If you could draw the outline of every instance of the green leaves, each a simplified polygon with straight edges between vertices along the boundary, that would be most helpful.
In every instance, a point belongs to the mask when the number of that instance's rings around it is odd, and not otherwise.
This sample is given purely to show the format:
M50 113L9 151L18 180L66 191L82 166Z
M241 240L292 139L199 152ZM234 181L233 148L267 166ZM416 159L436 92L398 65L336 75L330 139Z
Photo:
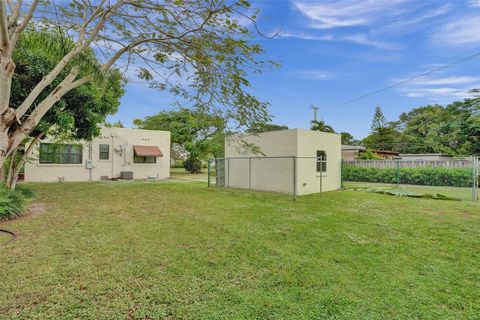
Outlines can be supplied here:
M144 120L137 119L133 122L141 129L161 130L171 131L171 144L177 144L184 148L192 158L205 157L209 155L219 156L223 155L224 133L226 126L226 120L220 113L212 114L205 113L203 110L193 110L185 108L180 108L179 110L169 111L164 111L152 116L145 117Z
M472 170L469 168L454 168L432 167L425 167L421 168L400 168L400 184L435 186L472 187L473 182L472 177ZM397 168L386 168L364 167L349 165L343 167L343 177L344 181L351 181L397 184Z
M107 115L117 112L120 97L124 94L124 81L122 75L119 71L114 69L103 74L94 81L83 85L69 92L58 101L42 119L35 130L31 135L35 136L42 132L48 132L61 138L88 139L99 134L99 125L105 121ZM56 63L75 45L72 40L57 32L30 30L23 34L14 53L14 58L17 65L16 72L12 84L11 106L17 108L38 82L55 67ZM37 99L33 106L39 103L54 89L67 74L73 66L79 68L81 73L88 74L98 71L100 65L92 51L87 50L69 65L60 75Z

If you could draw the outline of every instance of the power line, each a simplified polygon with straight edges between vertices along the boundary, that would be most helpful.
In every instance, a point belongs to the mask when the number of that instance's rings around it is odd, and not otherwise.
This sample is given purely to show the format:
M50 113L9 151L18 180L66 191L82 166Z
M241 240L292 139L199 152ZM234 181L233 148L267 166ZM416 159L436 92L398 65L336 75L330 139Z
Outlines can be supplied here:
M401 81L380 89L362 95L351 99L341 103L327 107L329 108L333 108L342 106L353 102L376 94L390 89L396 87L400 86L411 81L415 80L446 69L450 67L478 57L480 56L480 52L474 54L445 65L435 68L423 73L408 79ZM294 119L284 123L285 126L294 122L304 120L304 118L297 118L299 119Z
M450 67L478 57L480 56L480 52L474 54L464 58L460 59L448 64L435 68L423 73L411 78L401 81L380 89L362 95L351 99L341 103L331 106L331 108L338 107L345 105L364 98L368 97L387 90L395 87L400 86L408 82L418 79L436 72L444 70Z

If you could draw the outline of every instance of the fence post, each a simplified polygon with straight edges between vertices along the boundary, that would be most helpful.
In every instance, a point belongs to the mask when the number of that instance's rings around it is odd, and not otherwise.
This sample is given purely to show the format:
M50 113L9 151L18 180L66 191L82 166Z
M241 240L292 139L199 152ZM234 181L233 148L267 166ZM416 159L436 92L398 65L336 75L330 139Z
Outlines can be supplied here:
M251 157L249 157L249 192L251 189Z
M209 189L211 184L210 177L211 179L210 172L210 163L211 159L208 159L207 162L207 178L208 176L207 180L208 182L207 181L207 186Z
M296 201L296 161L297 157L295 156L292 157L293 161L293 201Z
M340 175L341 182L341 186L342 190L344 186L344 181L343 177L344 171L344 162L342 158L341 160L341 177Z
M322 194L323 178L323 155L321 158L317 158L317 161L320 160L320 174L319 181L320 185L319 188L320 196L320 198Z
M477 201L478 199L478 194L477 196L478 188L478 169L479 164L478 162L478 158L472 156L472 181L473 179L472 188L472 201Z
M397 160L397 188L400 188L400 162L401 161Z
M230 188L230 158L228 158L227 161L228 170L227 173L227 190L231 189Z

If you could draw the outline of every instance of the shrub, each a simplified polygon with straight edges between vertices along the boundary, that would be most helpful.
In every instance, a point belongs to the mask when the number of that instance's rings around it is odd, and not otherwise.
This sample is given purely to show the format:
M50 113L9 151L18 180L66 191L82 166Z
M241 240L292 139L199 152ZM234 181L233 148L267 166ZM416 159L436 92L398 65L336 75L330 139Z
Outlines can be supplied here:
M171 163L171 168L184 168L184 161L180 160L174 160L172 164Z
M438 186L471 187L473 182L471 169L467 168L455 168L433 167L423 167L421 168L400 168L400 183L403 184ZM373 182L393 184L397 183L397 168L386 168L364 167L348 165L343 168L343 180L348 181Z
M196 158L188 158L188 159L184 161L184 167L188 172L193 173L201 173L202 165L202 161Z
M33 192L30 190L19 186L16 190L12 190L4 187L5 186L0 186L0 220L6 220L14 218L22 214L26 207L28 200L33 197Z

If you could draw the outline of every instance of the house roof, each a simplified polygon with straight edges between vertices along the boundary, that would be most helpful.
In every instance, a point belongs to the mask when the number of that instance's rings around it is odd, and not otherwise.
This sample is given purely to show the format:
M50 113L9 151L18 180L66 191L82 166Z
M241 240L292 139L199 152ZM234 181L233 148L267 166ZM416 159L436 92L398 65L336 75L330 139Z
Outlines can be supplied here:
M362 146L346 145L342 145L341 148L343 150L366 150L366 148Z

